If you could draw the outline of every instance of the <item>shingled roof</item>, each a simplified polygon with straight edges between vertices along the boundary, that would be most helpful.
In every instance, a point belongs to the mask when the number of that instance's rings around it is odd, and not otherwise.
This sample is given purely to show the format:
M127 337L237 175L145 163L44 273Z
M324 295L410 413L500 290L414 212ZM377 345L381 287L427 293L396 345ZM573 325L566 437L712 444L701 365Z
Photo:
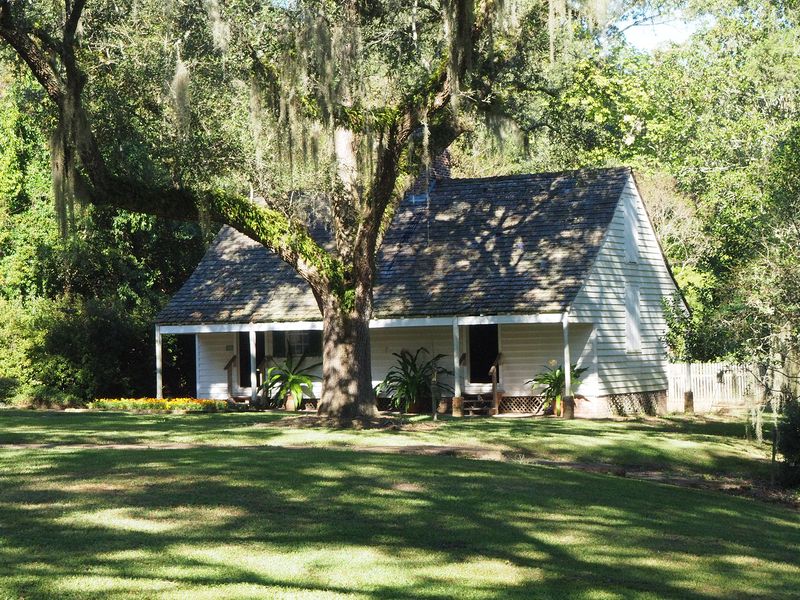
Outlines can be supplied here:
M486 178L436 180L428 195L407 196L398 210L378 257L379 272L375 295L375 318L523 314L561 311L569 306L589 272L631 170L615 168ZM221 230L192 275L156 319L159 324L213 324L320 320L319 311L309 287L290 267L260 245L227 226Z

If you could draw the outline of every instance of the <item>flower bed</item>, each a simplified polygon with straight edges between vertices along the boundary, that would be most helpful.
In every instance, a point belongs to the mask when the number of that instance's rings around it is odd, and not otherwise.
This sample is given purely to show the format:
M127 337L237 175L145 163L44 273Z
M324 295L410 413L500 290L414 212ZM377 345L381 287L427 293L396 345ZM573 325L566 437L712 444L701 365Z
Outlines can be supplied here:
M94 409L103 410L122 410L163 412L176 411L209 412L215 412L227 410L227 402L220 400L185 398L158 399L154 398L131 398L109 399L96 399L90 406Z

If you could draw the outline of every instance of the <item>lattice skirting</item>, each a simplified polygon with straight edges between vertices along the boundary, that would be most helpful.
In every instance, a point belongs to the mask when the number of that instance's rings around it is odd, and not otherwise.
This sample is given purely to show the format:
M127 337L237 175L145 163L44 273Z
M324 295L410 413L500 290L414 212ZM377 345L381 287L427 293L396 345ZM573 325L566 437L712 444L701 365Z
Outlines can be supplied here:
M610 395L604 397L608 402L611 413L620 416L637 415L641 414L654 415L665 412L666 408L666 390L623 394Z
M539 414L543 412L544 408L544 397L540 396L503 396L499 402L499 413L526 413Z

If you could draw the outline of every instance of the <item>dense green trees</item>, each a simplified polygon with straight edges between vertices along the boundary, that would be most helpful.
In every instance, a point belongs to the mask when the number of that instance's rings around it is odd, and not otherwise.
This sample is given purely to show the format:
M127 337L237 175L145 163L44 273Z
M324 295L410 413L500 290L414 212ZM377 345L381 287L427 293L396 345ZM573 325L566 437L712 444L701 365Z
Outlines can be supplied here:
M784 2L621 2L632 18L661 7L683 5L687 15L712 15L689 43L647 55L635 50L594 11L557 1L323 2L252 3L136 0L130 4L1 0L2 61L10 67L0 120L0 283L6 336L18 340L4 356L0 376L40 364L58 347L55 322L64 326L66 340L108 327L115 315L130 315L131 332L121 329L118 364L93 365L74 356L49 362L54 379L90 394L109 387L96 380L134 381L119 365L146 359L124 355L123 346L148 347L146 322L199 254L199 228L118 212L109 206L208 224L225 221L274 250L304 277L315 292L326 324L324 409L333 414L370 414L367 320L370 314L375 251L402 189L435 152L451 144L459 175L486 174L624 163L634 165L667 253L695 311L687 318L677 314L669 339L677 356L699 360L730 356L786 367L798 345L797 236L791 215L797 206L798 88L798 10ZM334 232L336 251L326 252L306 232L311 221L322 221ZM54 156L56 215L74 234L60 237L51 217L49 155ZM79 344L99 357L101 344L88 338Z
M796 360L791 358L800 342L800 319L797 311L798 239L794 222L797 206L797 147L795 139L800 113L800 62L796 49L800 40L800 13L791 3L773 2L715 3L712 22L685 47L658 54L649 62L641 78L656 109L644 134L651 148L644 154L675 177L679 189L693 202L699 228L688 248L697 257L693 280L697 312L686 326L685 351L693 358L703 360L726 354L749 362L755 360L778 374L797 371ZM772 385L785 381L780 375Z
M199 259L203 246L199 228L111 210L87 207L70 215L69 235L62 236L55 217L47 142L41 124L50 118L37 85L24 77L10 78L4 69L4 84L0 97L0 219L0 311L0 398L16 398L22 402L79 403L100 395L152 395L152 317L170 293L174 292ZM167 354L175 361L177 347Z
M687 16L700 19L704 24L687 43L646 54L633 50L611 32L602 45L584 46L578 58L563 66L557 77L563 91L534 106L518 107L513 120L523 128L522 142L501 167L524 170L617 163L634 165L659 236L694 312L689 318L676 311L668 340L677 358L702 361L723 358L759 363L779 377L769 385L777 386L796 372L800 330L798 275L800 264L795 216L798 208L798 137L800 114L800 12L792 3L776 2L685 3ZM468 138L461 154L462 162L475 161L479 139ZM528 122L546 124L545 128L523 131Z
M447 147L469 127L463 116L477 111L508 119L506 106L523 88L531 99L556 93L543 78L538 65L563 53L560 33L591 29L595 12L582 13L566 3L529 1L455 0L427 3L408 2L310 1L265 3L180 1L167 3L143 0L125 5L67 0L62 3L5 0L0 3L0 36L43 88L55 115L51 146L56 203L65 221L74 209L76 199L171 218L228 223L275 252L307 281L318 301L324 324L322 412L339 416L371 415L374 411L367 323L371 315L376 251L404 186L430 157ZM337 247L329 253L308 233L308 215L326 215Z

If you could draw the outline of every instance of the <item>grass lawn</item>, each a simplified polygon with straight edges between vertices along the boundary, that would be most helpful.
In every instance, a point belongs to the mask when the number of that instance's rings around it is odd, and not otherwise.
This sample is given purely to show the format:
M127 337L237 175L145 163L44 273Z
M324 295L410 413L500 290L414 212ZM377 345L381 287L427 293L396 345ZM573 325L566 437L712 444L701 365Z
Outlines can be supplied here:
M732 436L734 426L723 422L695 423L686 420L629 423L472 420L450 422L434 430L392 432L303 430L274 427L277 415L142 415L0 411L0 516L0 598L251 598L255 597L520 598L795 598L800 584L800 518L795 511L742 498L568 469L440 456L391 455L349 450L341 445L480 442L580 459L674 461L679 469L741 468L761 451ZM91 447L110 442L136 444L136 448ZM156 445L165 441L199 445L167 449ZM56 444L44 449L24 446L33 443ZM590 438L600 442L595 452L589 446ZM706 444L713 448L692 458Z
M741 419L710 419L677 417L621 421L607 420L590 421L586 420L487 418L444 419L433 425L428 417L419 418L408 428L397 431L377 430L360 431L317 428L293 428L279 426L294 418L282 412L150 415L107 412L49 412L0 410L0 444L41 443L101 444L116 443L150 444L173 443L237 446L297 446L324 447L420 445L482 446L500 449L510 456L519 455L548 460L612 464L619 467L661 469L677 473L714 476L725 475L750 479L769 477L769 444L759 446L744 439L745 427Z

